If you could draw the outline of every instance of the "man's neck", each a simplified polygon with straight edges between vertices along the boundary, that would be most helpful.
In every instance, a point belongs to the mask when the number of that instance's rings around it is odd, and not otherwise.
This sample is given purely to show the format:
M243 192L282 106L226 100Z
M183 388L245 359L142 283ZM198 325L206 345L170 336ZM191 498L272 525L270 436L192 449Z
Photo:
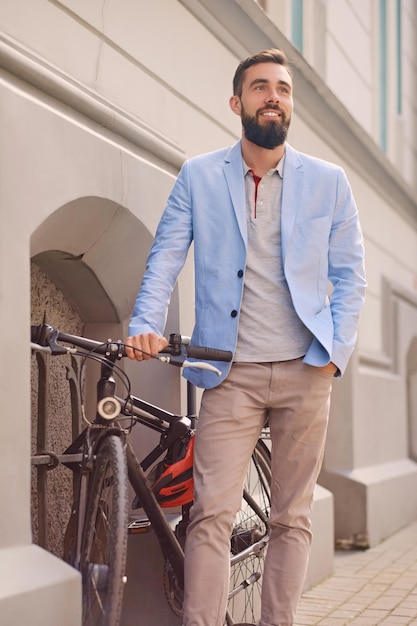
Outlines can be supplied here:
M273 149L269 149L263 148L249 141L243 136L242 139L242 155L245 162L253 171L257 176L262 177L271 169L276 167L283 156L285 151L285 143Z

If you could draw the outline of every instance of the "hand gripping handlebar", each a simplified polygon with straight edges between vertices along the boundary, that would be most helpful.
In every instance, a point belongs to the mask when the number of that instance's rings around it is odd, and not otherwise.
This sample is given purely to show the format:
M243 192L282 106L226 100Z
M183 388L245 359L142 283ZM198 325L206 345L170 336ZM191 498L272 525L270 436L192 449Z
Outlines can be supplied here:
M53 328L47 324L31 326L31 341L38 345L50 348L52 354L63 354L69 350L58 343L59 341L71 344L83 349L110 356L115 356L119 358L126 356L125 345L119 341L108 340L107 342L102 342L62 332ZM181 335L175 334L171 334L169 339L170 343L161 353L167 354L177 357L184 355L188 358L202 360L230 362L233 356L232 352L203 346L190 345ZM172 358L169 362L176 364Z

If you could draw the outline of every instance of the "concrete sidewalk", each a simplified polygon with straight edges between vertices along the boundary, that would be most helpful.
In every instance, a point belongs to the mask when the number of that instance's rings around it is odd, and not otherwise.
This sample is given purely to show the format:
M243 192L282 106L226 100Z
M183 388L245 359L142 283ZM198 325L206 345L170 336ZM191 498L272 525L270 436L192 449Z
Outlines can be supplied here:
M333 575L303 594L299 606L294 626L342 626L346 625L365 626L383 625L390 626L417 625L417 522L397 533L374 548L363 551L336 552Z

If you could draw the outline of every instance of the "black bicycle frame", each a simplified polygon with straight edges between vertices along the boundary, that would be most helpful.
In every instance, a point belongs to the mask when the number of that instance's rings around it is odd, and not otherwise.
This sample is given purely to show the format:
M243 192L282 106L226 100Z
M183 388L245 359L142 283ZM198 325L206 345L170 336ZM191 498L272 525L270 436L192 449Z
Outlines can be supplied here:
M128 473L129 480L135 492L138 497L145 512L154 529L162 552L164 556L170 563L173 569L179 585L183 590L184 586L184 552L175 534L172 530L150 486L146 476L130 444L127 443L126 450Z
M180 588L184 590L184 554L183 549L175 533L172 529L154 494L147 478L145 472L170 445L174 441L184 435L192 427L195 416L191 411L195 406L195 390L190 384L187 393L187 407L189 415L185 417L171 413L134 396L125 401L122 410L122 414L129 415L134 414L137 421L154 430L161 433L160 443L140 463L137 458L130 443L126 443L126 454L129 480L149 521L154 528L163 556L170 562Z

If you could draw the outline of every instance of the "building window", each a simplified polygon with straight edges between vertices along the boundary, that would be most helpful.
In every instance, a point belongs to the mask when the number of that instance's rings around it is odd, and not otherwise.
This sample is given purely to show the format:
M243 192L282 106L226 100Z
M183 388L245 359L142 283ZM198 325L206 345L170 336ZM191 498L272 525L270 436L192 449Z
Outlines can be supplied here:
M402 4L401 0L396 0L396 62L397 78L396 83L397 89L396 106L398 115L402 115L402 8Z
M303 0L292 0L291 9L291 38L292 42L298 49L302 54L303 50Z

